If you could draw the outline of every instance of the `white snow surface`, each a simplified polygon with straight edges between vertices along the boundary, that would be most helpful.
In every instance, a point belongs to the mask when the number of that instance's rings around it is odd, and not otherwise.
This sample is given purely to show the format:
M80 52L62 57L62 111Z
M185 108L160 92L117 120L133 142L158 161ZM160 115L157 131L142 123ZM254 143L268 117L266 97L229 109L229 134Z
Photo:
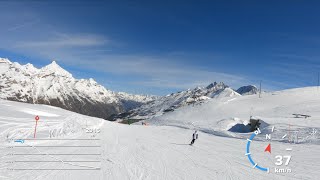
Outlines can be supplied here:
M1 157L0 179L24 179L28 180L45 179L49 180L86 179L97 180L114 179L145 179L152 180L205 179L267 180L290 179L316 180L320 175L320 157L319 134L309 135L309 129L319 132L320 102L320 92L315 88L301 88L289 90L263 94L261 99L256 96L244 96L213 99L195 106L190 105L150 120L147 126L133 125L126 125L105 121L101 119L81 115L58 108L51 108L45 105L36 105L0 100L0 151ZM251 152L255 161L263 166L274 167L274 155L285 155L289 153L292 157L289 167L293 169L291 173L274 173L272 169L267 173L253 168L245 155L247 140L252 133L228 133L229 126L235 123L246 123L250 115L258 117L265 122L266 126L261 129L263 134L266 131L270 132L270 127L275 126L275 138L272 142L272 154L263 151L269 142L258 135L252 143ZM300 130L298 142L291 143L278 137L288 132L288 124L294 130ZM59 116L40 116L37 128L37 137L33 139L34 128L35 124L34 115L23 113L24 109L40 112L54 114ZM193 146L188 145L195 129L199 130L199 138ZM292 113L309 114L311 118L293 118ZM101 168L101 170L43 170L46 169L80 169ZM86 133L85 128L92 129L100 129L100 133ZM97 148L75 147L64 147L63 146L79 146L97 145L102 147ZM27 139L22 143L13 142L13 139ZM102 154L100 155L76 155L85 153ZM93 160L102 162L67 162L70 161L93 161ZM12 169L35 169L33 170L18 170L12 171ZM285 148L292 148L291 152L286 152ZM67 156L56 154L75 154ZM33 156L29 154L43 154ZM48 148L47 146L58 146Z
M37 116L38 114L38 116L51 117L59 117L59 115L50 113L49 112L45 112L37 110L26 108L25 109L21 109L20 111L25 113Z

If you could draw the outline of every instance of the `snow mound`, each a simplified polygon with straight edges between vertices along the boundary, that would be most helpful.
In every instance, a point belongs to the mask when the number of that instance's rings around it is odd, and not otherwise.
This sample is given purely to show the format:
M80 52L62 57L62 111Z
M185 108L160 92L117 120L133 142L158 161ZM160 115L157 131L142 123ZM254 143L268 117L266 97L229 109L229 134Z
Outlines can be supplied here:
M221 125L222 124L226 125L226 126L225 130L230 131L228 132L241 133L248 133L252 132L251 127L249 121L245 120L241 120L237 118L233 118L232 120L223 120L217 123ZM259 120L260 126L259 124L259 129L263 130L269 126L269 125L262 120Z
M26 108L25 109L21 109L20 111L28 114L35 115L43 116L48 117L59 117L60 115L55 114L42 111L32 109Z

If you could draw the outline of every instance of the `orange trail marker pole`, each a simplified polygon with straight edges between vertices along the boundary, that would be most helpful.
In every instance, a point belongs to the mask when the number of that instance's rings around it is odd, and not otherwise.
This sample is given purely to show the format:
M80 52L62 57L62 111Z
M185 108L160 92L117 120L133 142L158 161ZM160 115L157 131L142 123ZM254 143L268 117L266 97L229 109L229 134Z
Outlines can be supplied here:
M36 138L36 131L38 120L40 119L39 116L36 116L35 118L36 122L34 132L34 138Z

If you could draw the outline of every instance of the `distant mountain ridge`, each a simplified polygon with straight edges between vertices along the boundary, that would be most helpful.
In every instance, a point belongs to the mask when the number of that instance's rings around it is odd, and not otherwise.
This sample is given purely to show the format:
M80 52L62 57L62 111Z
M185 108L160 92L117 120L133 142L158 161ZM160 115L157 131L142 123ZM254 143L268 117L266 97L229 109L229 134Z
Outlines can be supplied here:
M17 101L31 103L52 105L83 114L107 119L112 115L127 111L134 108L141 106L141 105L154 99L153 96L134 95L121 92L120 93L114 92L105 88L92 79L76 79L67 71L62 68L54 61L50 64L42 68L38 69L31 64L21 65L16 62L12 62L8 59L0 58L0 98Z
M175 93L165 96L155 97L157 96L134 95L123 92L115 92L107 89L98 83L93 79L76 79L67 71L61 67L54 61L50 64L39 69L30 64L22 65L16 62L12 62L8 59L0 58L0 99L4 99L37 104L45 104L59 107L86 115L103 118L109 120L115 120L119 118L131 118L142 119L149 118L161 115L187 105L195 105L200 104L210 99L229 97L235 97L243 95L256 94L258 91L256 87L251 85L241 87L236 91L227 86L222 82L214 82L205 87L198 87Z
M242 95L248 95L257 94L259 90L256 86L250 85L246 85L248 86L243 86L236 90L236 92L237 92Z
M221 82L220 83L214 82L205 87L196 87L196 88L169 94L170 95L160 97L143 105L142 106L119 115L114 117L114 119L144 119L148 119L153 117L160 116L165 113L173 111L183 106L192 105L197 105L202 103L207 100L211 99L227 97L237 97L241 95L236 92L228 86Z

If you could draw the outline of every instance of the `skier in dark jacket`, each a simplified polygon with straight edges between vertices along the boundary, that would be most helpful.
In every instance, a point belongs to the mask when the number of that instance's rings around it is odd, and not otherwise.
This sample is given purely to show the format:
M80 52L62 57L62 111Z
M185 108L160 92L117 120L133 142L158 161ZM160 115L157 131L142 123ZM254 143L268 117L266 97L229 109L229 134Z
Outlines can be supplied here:
M198 136L197 131L195 131L192 136L192 140L190 144L191 145L193 145L196 139L198 139Z

